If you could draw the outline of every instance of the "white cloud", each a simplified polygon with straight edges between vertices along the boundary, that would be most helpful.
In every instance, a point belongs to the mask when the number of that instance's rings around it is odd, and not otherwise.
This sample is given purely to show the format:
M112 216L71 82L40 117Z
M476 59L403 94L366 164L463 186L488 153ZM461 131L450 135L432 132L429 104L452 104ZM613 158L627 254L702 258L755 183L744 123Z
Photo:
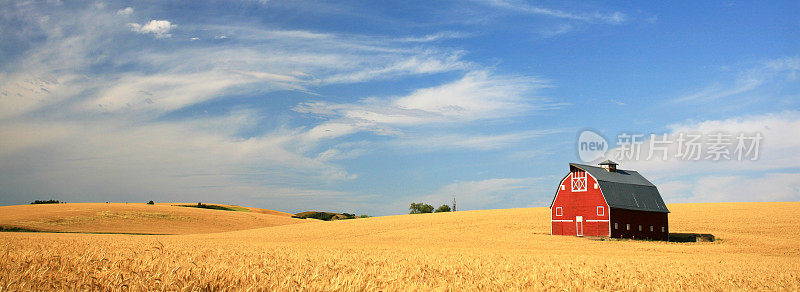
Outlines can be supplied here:
M121 78L104 90L100 92L96 98L86 101L82 107L86 110L92 110L106 112L141 110L171 111L216 97L226 89L234 86L253 82L218 70L187 74L165 74L129 75Z
M475 134L453 134L451 129L446 133L437 132L435 128L444 126L455 127L463 126L475 121L510 118L527 114L539 110L551 109L561 105L542 99L529 97L531 93L539 88L548 86L546 82L535 78L525 77L499 76L486 71L470 71L461 78L439 86L416 90L408 95L383 99L377 98L366 98L357 103L343 104L320 102L300 103L293 109L298 112L317 115L327 120L307 131L306 138L310 141L339 138L361 132L369 132L376 135L395 137L390 146L417 151L435 151L448 149L493 150L512 146L555 131L520 131L502 134L487 135ZM420 131L420 127L433 127L433 131ZM414 134L405 133L405 129L412 129Z
M131 15L134 11L135 10L131 7L126 7L126 8L118 10L116 13L118 15Z
M451 31L444 31L433 34L426 35L421 37L409 37L401 38L400 41L413 42L432 42L441 40L452 39L456 39L468 37L469 35L464 33Z
M475 0L477 1L492 6L526 14L547 16L557 18L583 21L588 22L601 22L613 24L620 24L625 23L628 19L627 15L621 12L605 13L595 12L597 13L585 14L573 13L560 10L540 7L527 4L521 1L509 0Z
M324 79L320 82L329 84L348 83L354 83L374 79L390 78L400 76L437 73L465 69L468 65L460 61L460 54L454 54L447 56L437 55L416 55L406 58L398 60L393 63L374 68L367 68L362 70L334 75Z
M21 115L25 113L55 104L69 98L71 96L79 93L83 90L82 86L87 82L86 78L77 74L68 74L56 75L36 72L32 73L26 73L19 74L10 74L0 73L0 114L0 118L10 118Z
M279 74L265 72L249 71L239 70L230 70L232 72L252 77L260 79L269 81L288 82L298 82L303 81L295 76Z
M712 175L699 178L690 190L686 193L688 197L681 199L690 202L748 202L755 201L759 202L768 201L800 201L800 172L794 173L769 173L764 175L730 176L718 176Z
M156 38L167 38L171 37L170 31L178 25L171 24L168 20L150 20L149 22L143 25L136 23L128 23L128 27L133 31L142 34L152 34L156 36Z
M487 71L471 71L459 79L442 85L416 90L409 95L386 99L368 98L354 104L335 104L320 102L298 104L295 110L299 112L329 116L367 125L406 126L439 123L461 123L479 120L505 118L517 116L537 110L549 109L558 105L542 99L531 98L529 95L533 90L548 86L546 82L535 78L494 75Z
M640 160L621 159L620 161L639 169L646 169L650 171L657 171L662 174L696 174L723 169L727 171L776 170L800 166L800 156L794 155L800 151L800 132L796 131L800 126L800 112L794 111L738 117L722 120L710 120L699 122L688 122L669 126L668 140L673 142L677 140L680 133L705 135L699 143L710 143L708 135L720 132L734 135L740 133L745 133L750 136L760 132L764 139L759 143L760 151L758 160L754 161L747 159L740 161L735 159L715 161L706 160L692 161L681 160L673 157L678 153L678 142L670 143L668 149L669 156L667 161L661 160L663 151L654 151L653 157L649 160L644 160L649 156L650 140L643 141ZM731 137L731 147L736 147L736 141L735 137ZM613 155L618 148L614 148L608 155ZM709 153L703 152L700 157L706 157ZM656 132L659 141L663 138ZM734 158L733 148L730 155Z
M405 137L400 141L399 146L409 149L422 150L462 149L473 150L493 150L506 148L527 141L558 132L554 130L543 130L539 131L522 131L503 134L491 135L469 134L451 134L431 135L419 137Z
M491 75L486 71L474 71L468 73L461 79L451 83L435 87L417 90L410 95L395 100L394 105L400 109L412 111L421 111L438 116L461 120L471 120L495 118L514 116L536 109L535 105L528 102L526 94L534 89L548 86L543 81L532 78L512 77Z
M794 111L787 112L739 117L722 120L711 120L699 122L689 122L670 126L668 140L674 142L668 145L668 161L661 160L662 151L654 151L654 156L649 160L644 160L649 156L650 140L645 140L640 151L641 155L640 160L624 159L617 159L614 154L619 148L613 149L606 158L619 161L621 168L637 170L659 186L663 195L675 202L750 201L798 200L797 179L800 175L797 171L800 166L800 133L800 112ZM757 161L749 160L754 156L745 156L743 160L738 160L734 152L736 141L734 135L729 150L731 159L716 161L704 159L709 153L703 152L699 161L684 160L674 157L678 152L677 138L681 133L706 135L720 132L732 134L745 133L750 136L759 133L764 136L758 146L760 151ZM700 142L703 149L707 150L709 141L707 136ZM659 135L658 140L664 138Z
M672 102L678 103L695 102L705 103L706 102L713 102L751 92L762 87L766 84L781 76L785 76L790 79L796 79L798 72L800 72L800 57L789 57L785 58L777 59L767 61L753 68L740 72L736 78L728 84L724 83L717 83L696 92L692 93L673 99Z

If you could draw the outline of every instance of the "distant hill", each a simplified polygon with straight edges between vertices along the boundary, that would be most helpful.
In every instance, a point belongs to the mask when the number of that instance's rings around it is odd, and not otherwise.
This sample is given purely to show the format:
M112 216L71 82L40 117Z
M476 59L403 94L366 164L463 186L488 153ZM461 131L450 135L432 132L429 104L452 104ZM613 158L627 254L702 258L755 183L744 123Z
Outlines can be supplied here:
M356 217L354 214L342 213L323 212L315 211L306 211L308 212L303 212L295 214L293 218L307 219L309 218L327 221L341 220L348 219L355 219Z
M0 230L17 230L53 232L100 233L172 234L188 234L211 233L250 229L300 223L305 221L295 218L291 218L292 214L272 210L217 204L212 205L224 206L233 211L181 207L184 203L159 203L152 205L141 203L69 203L65 204L37 204L0 207Z

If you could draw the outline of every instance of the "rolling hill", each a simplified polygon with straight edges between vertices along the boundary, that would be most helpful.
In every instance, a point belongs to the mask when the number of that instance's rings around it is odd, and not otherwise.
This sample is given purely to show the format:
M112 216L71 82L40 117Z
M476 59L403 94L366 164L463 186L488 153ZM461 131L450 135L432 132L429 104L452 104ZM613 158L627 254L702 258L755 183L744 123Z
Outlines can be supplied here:
M291 218L291 214L271 210L224 205L244 212L181 207L182 204L161 203L152 205L141 203L68 203L66 204L49 204L6 206L0 207L0 227L7 229L19 229L33 231L90 233L177 234L213 233L300 223L304 220Z

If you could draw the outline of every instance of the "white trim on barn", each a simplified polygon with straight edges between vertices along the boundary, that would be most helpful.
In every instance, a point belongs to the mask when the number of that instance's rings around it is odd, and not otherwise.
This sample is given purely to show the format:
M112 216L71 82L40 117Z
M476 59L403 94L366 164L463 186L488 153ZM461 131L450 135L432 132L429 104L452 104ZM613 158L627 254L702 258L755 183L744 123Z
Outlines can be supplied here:
M583 170L576 170L578 171L571 172L572 176L570 182L571 180L571 191L574 192L586 192L587 190L587 172Z
M569 173L563 177L561 181L560 180L560 185L564 184L566 179L571 176L571 172ZM558 189L557 191L554 198L551 203L550 208L552 208L554 204L557 199L559 193ZM605 198L604 199L605 201Z
M608 236L610 237L612 236L612 232L610 220L612 217L610 216L611 210L610 206L608 209L609 226L609 231ZM615 227L617 223L615 221ZM615 229L617 229L616 227ZM551 228L552 230L552 227Z

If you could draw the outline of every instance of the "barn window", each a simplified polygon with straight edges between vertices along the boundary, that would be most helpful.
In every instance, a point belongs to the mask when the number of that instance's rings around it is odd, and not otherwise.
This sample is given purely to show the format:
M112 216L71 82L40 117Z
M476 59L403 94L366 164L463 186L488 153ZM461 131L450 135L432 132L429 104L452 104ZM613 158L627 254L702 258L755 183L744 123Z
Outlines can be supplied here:
M665 233L665 227L663 227L661 229L663 234L664 231Z
M604 206L597 206L597 215L600 216L604 216Z
M641 231L642 231L642 225L639 225L639 226L638 230Z
M576 192L582 192L587 190L587 178L586 180L587 175L586 172L582 171L576 171L572 173L571 184L571 191Z
M654 231L654 227L652 226L650 226L650 232L653 232Z
M599 187L597 183L594 183L594 189L598 189Z
M565 190L565 186L562 184L560 188L562 189L560 190Z
M626 224L626 230L630 230L630 224Z
M618 223L614 223L614 229L617 230L618 228Z
M562 216L563 214L563 212L562 207L556 207L556 216Z

